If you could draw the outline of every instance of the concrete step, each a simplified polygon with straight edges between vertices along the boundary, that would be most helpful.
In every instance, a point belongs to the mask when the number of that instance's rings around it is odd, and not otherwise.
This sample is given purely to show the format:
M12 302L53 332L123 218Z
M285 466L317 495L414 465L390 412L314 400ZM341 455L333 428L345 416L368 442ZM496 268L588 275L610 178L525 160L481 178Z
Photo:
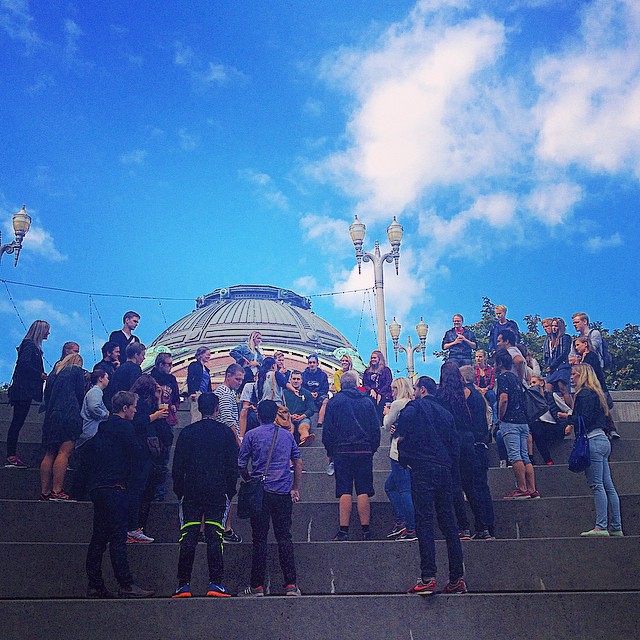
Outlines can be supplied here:
M584 475L569 472L567 465L535 466L537 488L544 497L592 495ZM39 468L11 469L0 468L0 499L10 499L27 500L39 497L40 491ZM324 472L307 472L303 474L302 491L304 500L332 502L335 498L335 479ZM637 462L611 462L613 480L619 494L640 494L640 476L637 472ZM514 489L514 476L511 469L490 468L488 476L490 489L494 498L500 498ZM388 471L373 471L375 495L373 500L377 502L388 500L384 491L384 484L388 476ZM170 477L167 482L167 500L176 500L172 490L172 481ZM70 487L73 471L68 471L65 486Z
M500 539L563 537L575 537L582 531L592 528L595 519L593 498L589 497L545 498L533 501L513 501L497 500L493 502L496 519L496 536ZM2 500L0 504L0 542L88 542L91 536L93 511L91 503L85 502L66 504L34 501ZM338 502L311 502L303 501L294 506L292 525L292 538L297 542L331 541L338 528ZM177 503L152 503L150 517L146 531L160 543L175 542L179 536L178 508ZM394 516L389 503L374 503L372 507L371 530L374 539L384 540L393 526ZM624 532L629 535L640 535L640 495L622 495L621 502ZM233 526L247 542L251 539L250 522L233 517ZM361 540L361 533L354 506L350 525L352 540Z
M636 568L633 562L621 563L621 558L637 558L640 553L640 536L615 539L590 539L509 540L465 543L465 575L471 589L478 586L485 592L524 591L569 591L592 590L595 583L602 591L638 588ZM365 543L295 543L295 552L299 586L306 595L401 593L411 586L419 572L418 543L380 542ZM23 598L84 597L86 589L84 565L88 545L81 543L60 544L42 543L1 543L0 548L0 598ZM159 596L169 596L175 588L179 545L173 544L129 545L128 552L135 581L154 589ZM225 584L234 593L249 584L251 564L251 544L225 546ZM282 593L282 576L279 569L277 545L271 544L269 551L267 584L274 593ZM199 545L192 582L202 589L207 585L206 545ZM446 545L440 540L437 544L437 562L443 576L447 576ZM109 560L104 561L106 582L113 584ZM513 558L518 558L517 570L513 566ZM371 570L361 571L367 565Z
M117 600L99 601L71 600L17 600L0 602L0 616L3 622L3 637L7 640L41 640L44 628L48 637L69 640L86 640L89 629L92 640L113 640L116 626L138 640L155 640L172 636L192 640L211 636L213 615L216 636L228 640L246 640L252 624L259 625L259 636L281 640L326 640L330 639L369 640L376 638L387 640L477 640L489 634L492 640L510 640L521 637L531 637L537 640L554 640L558 638L613 638L631 640L637 638L640 624L640 594L636 591L613 592L474 594L425 598L407 595L377 595L306 597L297 598L277 597L246 599L227 598L210 600L203 598L168 600L158 598L142 601ZM530 636L525 629L533 630Z

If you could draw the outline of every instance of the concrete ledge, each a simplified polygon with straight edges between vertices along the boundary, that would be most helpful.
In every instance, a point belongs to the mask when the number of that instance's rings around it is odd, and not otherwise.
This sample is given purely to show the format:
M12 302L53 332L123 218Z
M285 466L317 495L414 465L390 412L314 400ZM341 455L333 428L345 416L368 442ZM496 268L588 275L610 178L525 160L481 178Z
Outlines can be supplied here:
M573 537L592 527L595 519L593 497L573 497L569 498L545 498L533 501L514 501L494 500L496 518L496 536L501 539L560 537ZM66 504L31 501L0 501L0 542L89 542L92 528L92 505L88 503ZM305 502L294 505L292 524L292 535L295 542L319 542L332 540L338 528L338 503ZM159 542L171 543L177 541L179 529L177 503L153 503L146 531ZM624 530L629 535L640 535L640 495L620 496ZM394 517L389 503L376 503L372 506L371 531L374 539L384 540L393 525ZM234 518L233 526L248 542L251 538L249 521ZM354 507L350 526L353 540L361 540L360 528Z
M3 621L3 637L7 640L41 640L44 628L48 637L69 640L86 640L89 633L92 640L113 640L115 621L120 621L119 631L139 640L154 640L170 637L192 640L210 637L212 633L226 640L245 640L253 633L251 623L259 624L260 636L275 640L333 640L339 638L354 640L476 640L483 638L506 640L530 636L538 640L557 640L561 638L615 638L619 640L634 640L640 636L640 592L623 591L614 593L555 593L448 596L423 597L403 595L301 597L297 598L274 597L257 599L210 599L126 601L0 601L0 616ZM533 626L535 631L528 636L524 630Z
M592 495L584 475L569 472L567 465L558 464L550 467L544 466L536 467L536 487L544 497L573 496ZM0 499L12 499L27 500L39 498L40 493L39 469L10 469L0 468ZM302 483L302 498L306 501L335 501L335 479L321 471L304 473ZM638 462L611 462L613 480L619 494L640 494L640 475L637 471ZM500 498L513 490L515 482L512 469L491 468L488 475L490 488L494 499ZM375 502L388 502L384 489L384 484L388 476L388 471L374 471ZM176 501L175 496L172 491L172 481L169 477L167 500ZM70 486L73 472L67 472L66 485ZM623 448L625 443L620 443L617 447Z
M475 541L464 543L466 578L470 586L486 592L527 591L570 591L591 590L596 583L601 591L634 589L638 586L635 560L640 553L640 537L603 539L570 539ZM295 543L295 552L299 586L305 594L325 595L344 594L401 593L411 586L419 572L418 543L380 542L367 543ZM86 589L84 566L87 544L38 544L0 543L0 598L27 598L84 597ZM132 572L138 582L156 590L158 596L169 596L175 587L178 555L178 544L128 545ZM251 564L251 545L230 545L225 548L225 584L234 594L249 583ZM271 544L269 554L266 587L273 593L282 594L283 588L276 544ZM192 581L193 588L202 593L208 583L205 545L199 545ZM446 547L441 540L437 545L437 561L443 581L447 574ZM107 584L115 584L106 553L103 565Z

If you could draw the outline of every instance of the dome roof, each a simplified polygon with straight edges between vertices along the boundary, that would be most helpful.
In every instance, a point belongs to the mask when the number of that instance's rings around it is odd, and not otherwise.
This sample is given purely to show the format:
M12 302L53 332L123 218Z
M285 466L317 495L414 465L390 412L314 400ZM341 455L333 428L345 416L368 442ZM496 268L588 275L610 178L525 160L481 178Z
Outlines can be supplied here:
M317 352L326 369L337 368L340 355L333 352L337 349L354 349L347 339L334 327L311 311L311 300L290 290L264 285L238 285L227 288L220 288L196 300L196 310L175 323L160 335L150 346L150 355L168 349L172 351L174 363L173 374L180 378L179 373L193 359L197 347L208 346L212 352L212 374L221 373L232 361L228 354L231 348L246 341L251 331L260 331L263 337L261 349L265 354L278 350L283 351L290 366L306 365L306 356Z

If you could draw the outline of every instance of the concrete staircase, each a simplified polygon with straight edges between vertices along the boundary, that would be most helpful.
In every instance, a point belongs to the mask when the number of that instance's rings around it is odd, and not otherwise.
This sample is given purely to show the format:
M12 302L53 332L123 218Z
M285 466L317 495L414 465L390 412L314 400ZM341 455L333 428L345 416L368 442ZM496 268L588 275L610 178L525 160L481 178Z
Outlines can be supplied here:
M171 491L164 503L153 503L148 531L157 541L150 545L129 545L129 557L137 582L155 589L159 597L145 601L90 601L83 599L86 588L84 561L91 530L92 504L38 503L39 485L37 468L22 470L0 468L0 624L1 638L109 639L124 635L137 639L221 637L227 639L252 637L292 639L387 639L582 638L640 638L640 582L637 569L640 552L640 392L616 392L615 415L623 439L614 443L611 472L621 497L625 538L579 539L578 533L593 526L593 500L583 475L570 474L565 464L570 446L568 439L553 450L556 466L536 468L537 483L543 497L539 501L509 502L500 498L514 486L511 470L497 468L497 457L492 444L490 480L497 520L497 541L464 541L466 576L471 591L470 595L423 598L403 594L420 573L417 543L389 542L384 539L394 520L382 486L390 467L384 446L374 459L376 494L372 511L373 541L330 542L337 528L337 502L334 496L334 480L324 473L326 459L319 438L313 446L304 450L303 501L294 507L293 536L302 598L283 598L276 544L271 547L268 566L270 597L256 600L194 598L174 601L167 598L175 587L178 524L177 505ZM244 544L225 546L226 585L233 591L248 585L251 549L248 521L236 521L233 526L245 537ZM39 441L42 415L33 407L21 435L18 453L36 465L40 452ZM195 592L204 592L207 584L205 546L199 545L192 583ZM3 457L11 411L4 396L0 396L0 453ZM439 579L446 582L446 550L442 541L437 543ZM115 586L107 556L104 563L107 584ZM351 538L360 538L354 509ZM180 412L180 428L188 422L188 412Z

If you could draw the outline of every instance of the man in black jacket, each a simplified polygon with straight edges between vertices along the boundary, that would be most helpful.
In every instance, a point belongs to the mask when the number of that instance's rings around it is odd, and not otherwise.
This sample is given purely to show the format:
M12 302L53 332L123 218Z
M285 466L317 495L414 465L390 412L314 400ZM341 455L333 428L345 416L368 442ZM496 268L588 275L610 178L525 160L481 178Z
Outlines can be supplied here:
M449 581L442 592L450 594L466 593L467 589L463 577L464 570L462 549L453 508L451 468L453 460L459 459L459 440L452 415L435 400L436 384L433 379L423 375L415 385L415 400L408 403L400 414L397 427L399 460L400 464L410 468L412 492L416 518L416 525L421 563L421 578L408 592L431 596L436 591L436 571L434 529L434 514L446 540L449 565Z
M198 407L203 419L186 427L179 436L175 448L172 472L174 492L181 502L182 518L178 572L178 586L173 598L191 597L190 579L202 521L204 518L210 584L206 595L214 597L230 597L229 593L223 585L223 521L227 503L236 493L238 448L234 433L217 419L219 399L212 393L203 393L198 398Z
M339 500L339 518L340 528L333 541L345 541L349 539L349 524L352 508L352 493L354 485L357 497L357 507L364 540L370 539L370 499L375 493L373 485L373 456L380 444L380 427L376 408L368 393L357 390L358 377L356 371L346 371L341 378L341 391L329 400L324 420L323 441L328 456L332 458L335 466L336 496Z
M114 342L107 341L101 348L101 351L103 356L102 360L95 365L93 369L94 371L98 369L105 371L109 374L109 379L111 379L116 369L119 365L120 347Z
M135 342L126 347L126 361L118 367L110 378L110 382L104 393L103 399L107 408L111 411L111 400L118 391L129 391L135 382L142 374L141 365L145 358L146 350L146 346L139 342Z
M81 471L87 479L87 489L94 506L93 532L87 553L86 566L89 582L87 596L93 598L110 598L114 596L105 588L101 568L103 554L109 544L114 575L119 584L119 597L138 598L154 596L154 592L135 585L129 568L126 543L127 537L128 512L127 487L139 446L131 422L136 412L137 394L129 392L119 392L112 399L112 413L107 420L99 425L98 433L84 445Z

